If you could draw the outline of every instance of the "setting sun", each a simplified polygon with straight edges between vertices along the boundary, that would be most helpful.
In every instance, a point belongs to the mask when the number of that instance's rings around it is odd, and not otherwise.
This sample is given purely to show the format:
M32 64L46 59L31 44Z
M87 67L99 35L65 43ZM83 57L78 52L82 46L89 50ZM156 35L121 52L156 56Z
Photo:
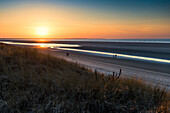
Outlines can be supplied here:
M43 36L48 34L48 29L45 27L37 27L36 29L36 33L39 35Z

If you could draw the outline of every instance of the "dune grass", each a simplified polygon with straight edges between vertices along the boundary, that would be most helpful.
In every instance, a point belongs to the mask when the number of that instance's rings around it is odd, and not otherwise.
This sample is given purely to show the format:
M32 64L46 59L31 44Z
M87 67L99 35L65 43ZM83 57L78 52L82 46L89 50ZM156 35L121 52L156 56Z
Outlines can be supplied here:
M93 72L90 70L73 63L48 55L41 54L37 50L33 49L12 46L8 45L0 44L0 113L7 112L22 112L36 112L48 112L55 113L72 112L107 113L111 112L118 113L157 112L168 112L170 103L169 93L157 86L153 86L147 84L141 80L133 78L129 78L121 77L121 70L119 74L113 73L113 75L106 76L97 72Z

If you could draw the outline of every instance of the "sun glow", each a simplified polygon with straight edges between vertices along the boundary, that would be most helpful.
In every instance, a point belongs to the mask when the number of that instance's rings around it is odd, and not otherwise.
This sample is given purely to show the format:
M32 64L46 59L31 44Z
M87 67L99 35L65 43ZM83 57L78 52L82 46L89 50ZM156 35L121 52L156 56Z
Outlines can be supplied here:
M37 27L36 29L36 33L39 35L43 36L48 34L48 28L44 27Z
M44 44L40 44L40 47L45 47L45 45Z

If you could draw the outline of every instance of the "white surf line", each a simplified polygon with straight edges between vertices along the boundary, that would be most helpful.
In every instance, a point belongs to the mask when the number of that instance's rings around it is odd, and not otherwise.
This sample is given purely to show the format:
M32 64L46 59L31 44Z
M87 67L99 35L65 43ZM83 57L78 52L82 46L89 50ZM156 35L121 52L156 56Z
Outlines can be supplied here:
M13 45L21 45L34 46L47 47L53 48L56 47L80 47L80 45L72 44L61 44L47 43L26 43L12 42L0 41L0 43L8 44Z
M138 56L132 55L128 55L116 53L102 52L98 51L84 50L79 49L65 48L60 48L60 47L57 49L66 50L75 51L79 52L92 53L100 54L105 55L111 55L111 56L115 55L127 58L140 59L141 60L154 61L164 63L169 63L170 65L170 60L164 59L154 58L148 57Z

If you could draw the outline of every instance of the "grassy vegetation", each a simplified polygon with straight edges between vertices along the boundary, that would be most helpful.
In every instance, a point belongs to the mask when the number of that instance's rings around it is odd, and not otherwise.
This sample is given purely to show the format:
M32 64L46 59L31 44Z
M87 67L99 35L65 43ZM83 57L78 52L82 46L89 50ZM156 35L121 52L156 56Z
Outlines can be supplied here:
M92 71L73 63L68 62L62 59L59 59L49 55L44 55L33 49L24 48L7 45L0 44L0 113L7 112L43 112L62 112L81 112L79 113L87 112L94 113L92 112L101 113L118 112L122 113L153 112L168 112L169 101L169 94L162 89L156 86L148 85L144 82L140 80L126 78L121 77L121 73L117 74L113 72L113 75L106 76Z

